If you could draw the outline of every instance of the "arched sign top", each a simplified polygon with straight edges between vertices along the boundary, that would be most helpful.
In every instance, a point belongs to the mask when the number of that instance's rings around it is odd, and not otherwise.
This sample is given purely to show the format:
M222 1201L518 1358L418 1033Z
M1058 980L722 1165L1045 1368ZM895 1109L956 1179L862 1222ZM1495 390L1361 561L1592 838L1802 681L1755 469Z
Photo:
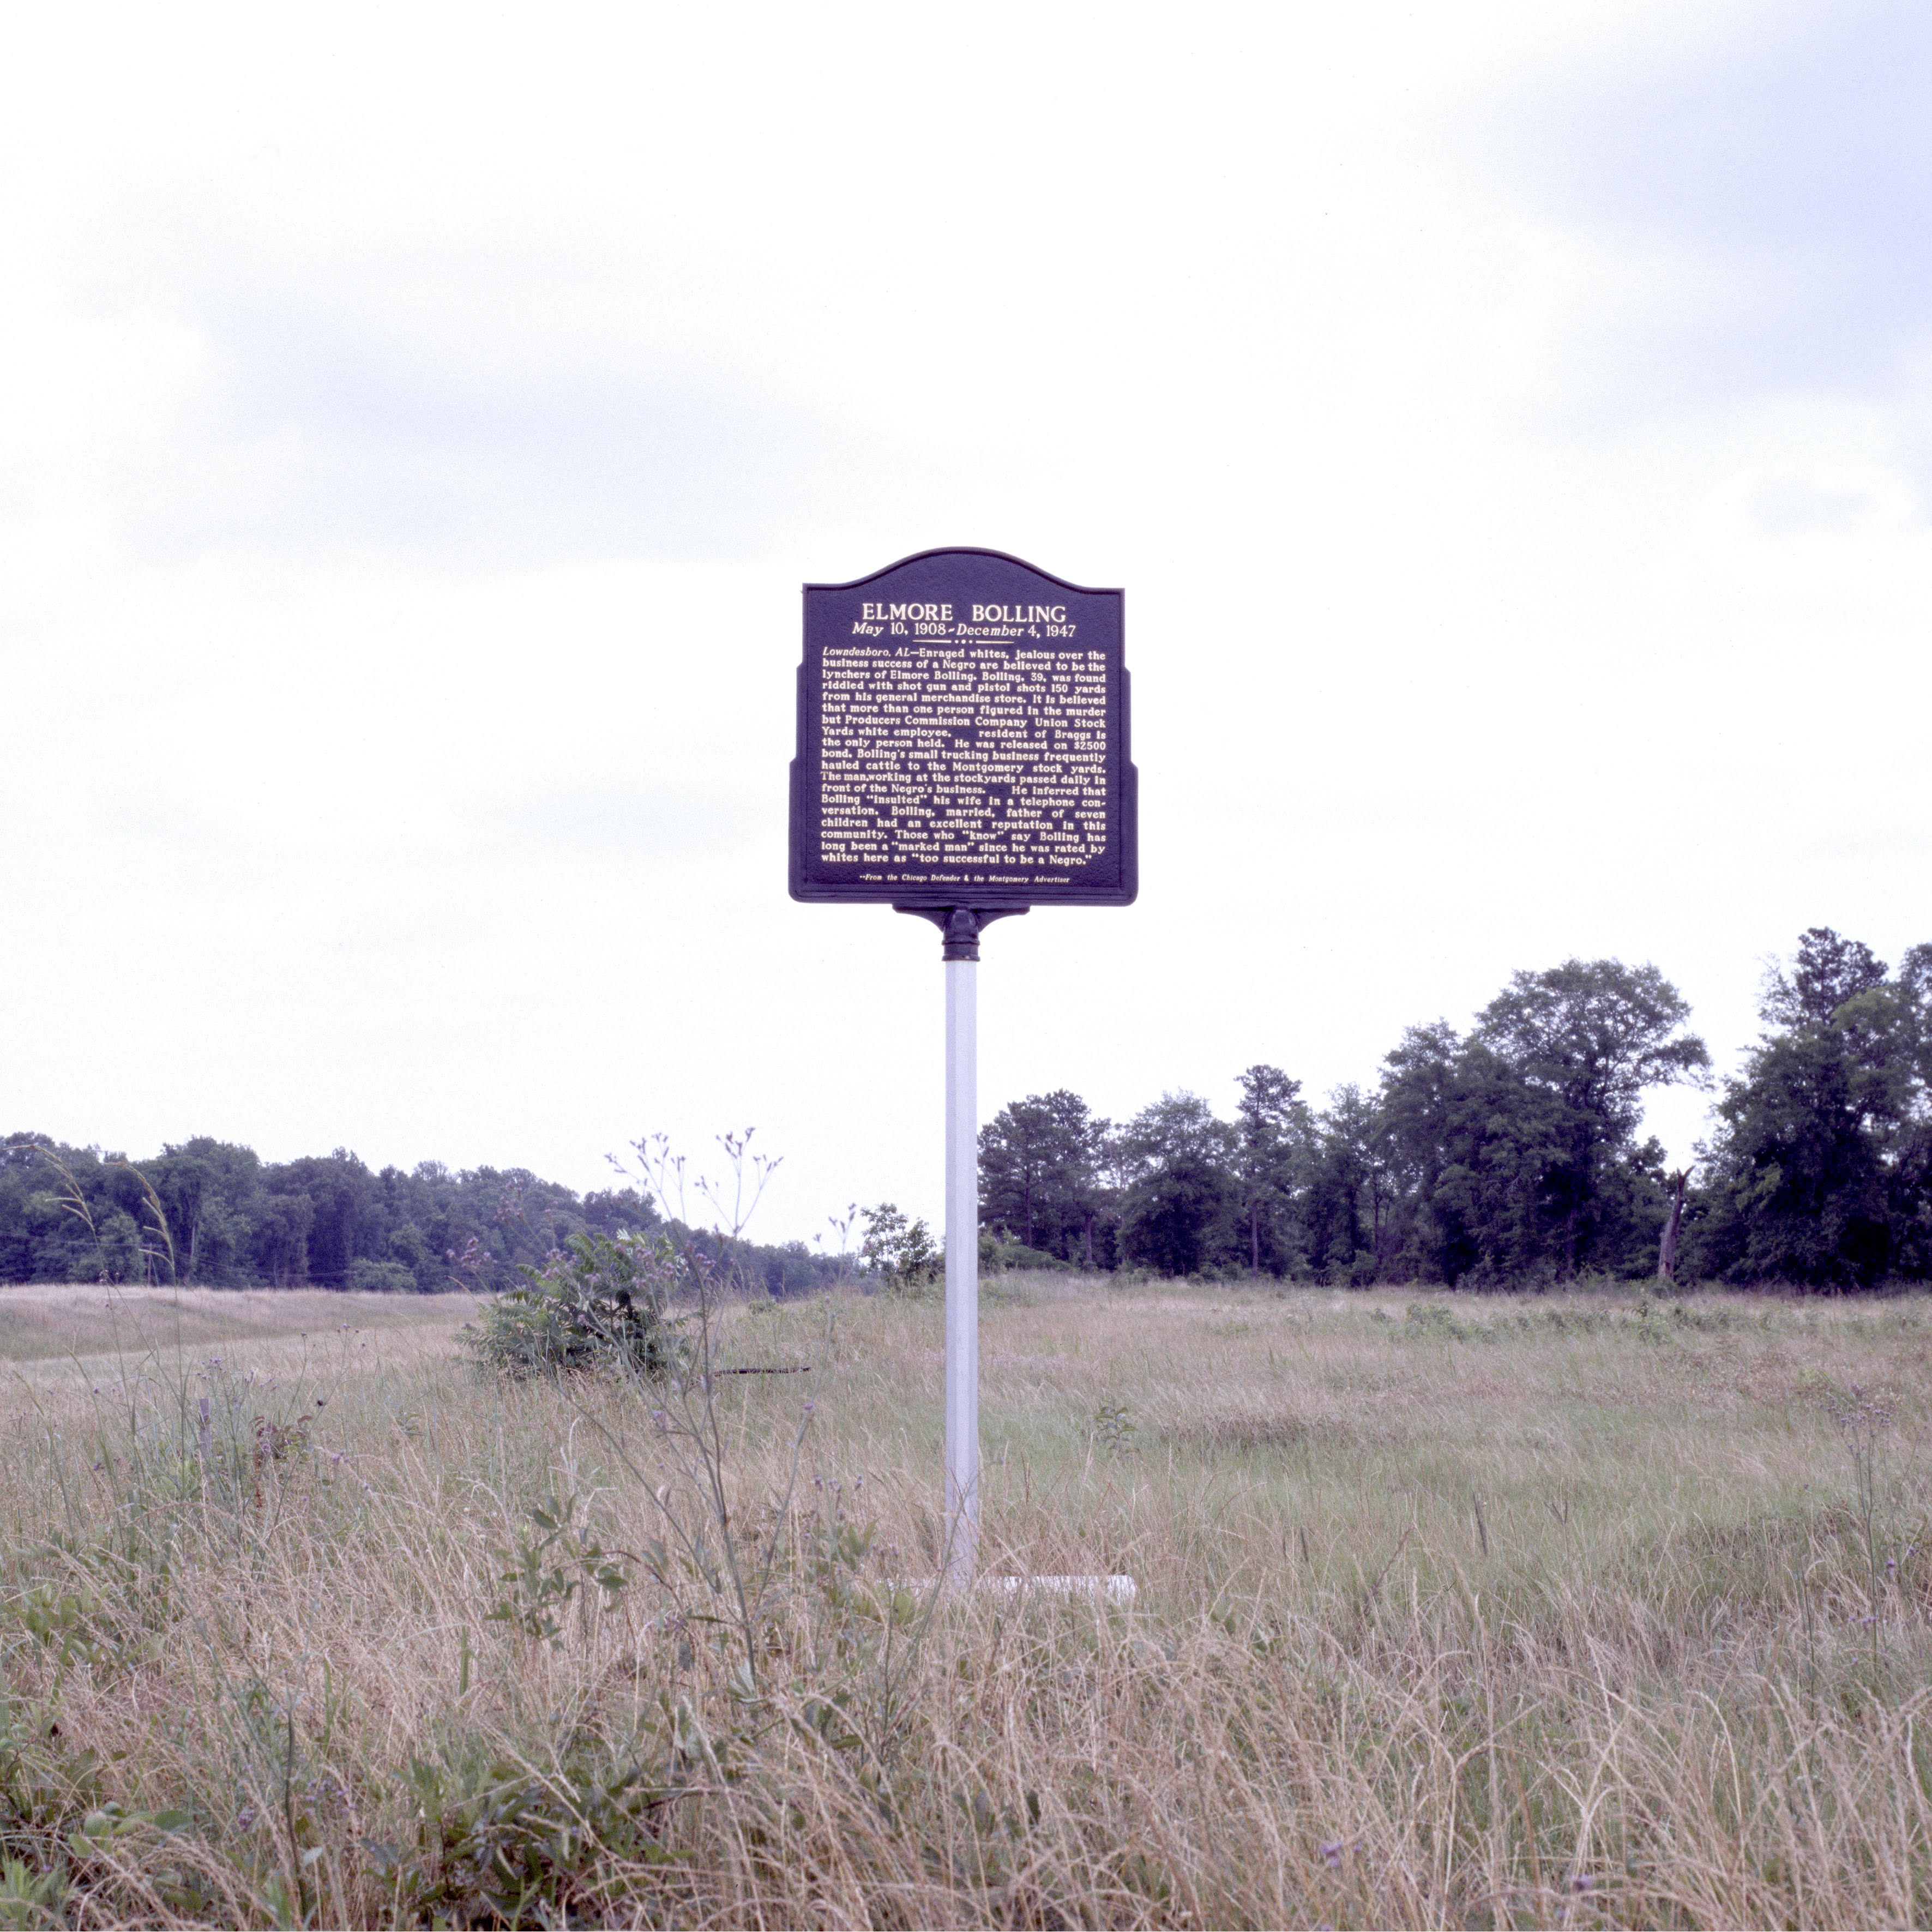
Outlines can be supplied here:
M1064 590L1083 595L1124 598L1124 591L1081 586L1060 578L1011 554L988 548L958 547L929 550L911 554L866 576L844 584L808 584L803 587L808 596L814 592L854 590L892 576L895 572L934 560L977 559L1009 565Z
M850 583L804 586L805 650L798 682L798 736L791 784L790 892L804 901L1007 908L1050 904L1128 904L1137 893L1136 775L1130 759L1129 682L1124 659L1124 592L1079 586L998 550L959 548L923 551Z

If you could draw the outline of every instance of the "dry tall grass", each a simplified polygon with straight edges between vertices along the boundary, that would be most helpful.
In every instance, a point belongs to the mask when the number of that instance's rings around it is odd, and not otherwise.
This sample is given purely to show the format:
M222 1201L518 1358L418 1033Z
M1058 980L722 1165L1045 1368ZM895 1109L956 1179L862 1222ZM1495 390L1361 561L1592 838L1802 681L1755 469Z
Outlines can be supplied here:
M212 1345L158 1302L112 1310L122 1345L16 1370L0 1413L6 1712L0 1748L0 1920L798 1924L1907 1924L1932 1920L1931 1546L1922 1489L1932 1324L1922 1302L1826 1305L1728 1297L1684 1303L1117 1290L1096 1281L994 1296L983 1321L987 1540L993 1567L1022 1574L1127 1570L1141 1586L1132 1608L986 1597L932 1606L892 1586L937 1563L942 1318L937 1304L843 1298L736 1314L723 1343L730 1366L812 1364L810 1374L718 1380L728 1532L677 1473L679 1445L644 1390L482 1380L452 1346L462 1306L326 1298ZM76 1292L76 1337L100 1342L93 1290ZM654 1490L700 1544L681 1562ZM22 1335L16 1291L0 1299L0 1339ZM770 1589L733 1588L772 1548ZM242 1304L184 1298L196 1322ZM778 1515L808 1400L797 1487Z

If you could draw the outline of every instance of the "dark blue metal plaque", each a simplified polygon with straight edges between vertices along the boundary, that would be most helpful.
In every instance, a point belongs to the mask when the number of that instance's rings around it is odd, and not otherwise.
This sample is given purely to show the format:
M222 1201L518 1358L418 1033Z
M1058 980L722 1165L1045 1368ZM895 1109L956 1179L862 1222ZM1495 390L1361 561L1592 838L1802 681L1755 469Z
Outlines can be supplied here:
M805 586L805 656L799 674L796 756L791 766L790 892L800 901L998 909L1056 904L1125 905L1137 894L1136 773L1130 758L1128 676L1124 664L1123 591L1081 588L998 551L958 548L921 553L852 584Z

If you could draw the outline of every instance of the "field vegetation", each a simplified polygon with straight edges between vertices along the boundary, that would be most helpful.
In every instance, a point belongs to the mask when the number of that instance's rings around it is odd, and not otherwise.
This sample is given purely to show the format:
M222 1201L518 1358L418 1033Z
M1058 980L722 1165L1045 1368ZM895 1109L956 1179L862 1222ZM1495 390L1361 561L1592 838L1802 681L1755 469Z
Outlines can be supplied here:
M39 1288L1 1294L0 1506L8 1565L0 1594L0 1922L1012 1925L1910 1924L1932 1920L1932 1532L1924 1504L1932 1307L1922 1300L1561 1292L1520 1298L1175 1284L1060 1274L988 1281L982 1338L988 1567L1002 1574L1129 1573L1130 1606L985 1592L937 1602L916 1584L940 1562L941 1310L924 1295L842 1292L724 1310L709 1390L634 1375L497 1375L461 1346L469 1298Z

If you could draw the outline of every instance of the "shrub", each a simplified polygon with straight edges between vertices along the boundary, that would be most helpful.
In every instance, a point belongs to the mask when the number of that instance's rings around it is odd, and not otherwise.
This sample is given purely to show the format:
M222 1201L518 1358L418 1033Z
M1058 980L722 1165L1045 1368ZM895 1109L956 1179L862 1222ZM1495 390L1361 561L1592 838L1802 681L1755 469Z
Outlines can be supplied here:
M982 1231L978 1246L981 1268L999 1270L1030 1269L1069 1271L1072 1264L1048 1252L1016 1241L997 1240L988 1231Z
M394 1262L383 1262L360 1257L351 1262L345 1282L350 1290L358 1292L412 1294L419 1291L417 1277L410 1268Z
M866 1230L859 1255L862 1270L883 1280L897 1292L914 1292L943 1277L944 1261L924 1219L909 1219L892 1203L886 1202L862 1210Z
M610 1367L624 1368L652 1382L668 1379L686 1366L691 1351L682 1332L686 1318L669 1312L670 1295L678 1277L678 1258L670 1242L625 1231L613 1237L596 1233L573 1234L542 1268L520 1268L530 1286L506 1292L487 1304L478 1324L466 1326L461 1338L475 1359L518 1377Z

